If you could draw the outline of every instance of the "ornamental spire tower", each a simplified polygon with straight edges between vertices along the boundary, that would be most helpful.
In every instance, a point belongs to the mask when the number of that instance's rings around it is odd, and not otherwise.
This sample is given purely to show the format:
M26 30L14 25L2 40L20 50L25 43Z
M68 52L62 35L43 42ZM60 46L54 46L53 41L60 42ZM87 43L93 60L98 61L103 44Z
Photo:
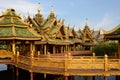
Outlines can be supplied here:
M86 22L85 27L88 27L88 18L86 18Z
M51 9L51 11L48 17L48 19L55 19L54 8L52 4Z
M40 2L38 2L38 12L39 14L41 9L40 6Z
M40 2L38 2L38 11L37 9L38 13L35 15L34 19L40 22L41 23L42 23L44 19L43 18L42 14L40 13L41 9L40 6Z

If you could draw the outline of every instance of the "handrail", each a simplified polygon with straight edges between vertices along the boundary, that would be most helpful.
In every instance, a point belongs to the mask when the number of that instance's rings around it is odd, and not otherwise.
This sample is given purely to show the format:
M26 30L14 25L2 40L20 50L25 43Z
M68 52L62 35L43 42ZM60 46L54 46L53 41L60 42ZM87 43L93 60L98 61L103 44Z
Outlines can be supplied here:
M44 55L40 55L37 57L32 56L34 55L28 56L19 55L19 54L18 52L16 56L15 54L13 59L11 59L11 63L12 61L16 67L22 68L26 70L32 70L34 72L39 72L48 73L48 72L52 74L61 74L63 75L70 74L69 71L72 70L78 70L78 72L81 70L101 70L105 72L109 71L113 69L120 70L120 59L112 59L107 56L107 55L100 57L102 56L71 56L70 54L66 54L63 56L51 56L50 54ZM78 75L77 73L74 74ZM1 59L0 62L2 62ZM10 61L9 59L8 63Z

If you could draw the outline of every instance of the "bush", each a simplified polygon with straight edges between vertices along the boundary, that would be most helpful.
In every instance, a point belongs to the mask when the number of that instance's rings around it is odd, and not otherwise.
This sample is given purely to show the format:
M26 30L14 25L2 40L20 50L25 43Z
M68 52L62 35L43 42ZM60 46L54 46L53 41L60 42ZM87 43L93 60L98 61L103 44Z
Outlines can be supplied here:
M96 46L93 48L93 52L95 52L97 56L104 56L106 54L109 56L113 56L115 52L118 52L118 43L114 41L115 42L106 42L100 43Z

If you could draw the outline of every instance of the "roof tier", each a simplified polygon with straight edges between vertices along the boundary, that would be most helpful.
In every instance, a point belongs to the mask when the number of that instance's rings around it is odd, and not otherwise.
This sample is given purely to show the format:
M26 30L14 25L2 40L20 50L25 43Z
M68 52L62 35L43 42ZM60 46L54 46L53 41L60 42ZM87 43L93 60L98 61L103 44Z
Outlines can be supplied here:
M111 30L107 31L103 31L105 36L105 39L118 40L120 39L120 25L117 26Z
M17 14L14 9L7 9L0 17L0 40L7 40L5 39L9 40L13 39L24 40L40 40L40 38L41 40L40 35L36 34L38 33L36 32L31 28L30 28L28 24L21 19L20 15Z

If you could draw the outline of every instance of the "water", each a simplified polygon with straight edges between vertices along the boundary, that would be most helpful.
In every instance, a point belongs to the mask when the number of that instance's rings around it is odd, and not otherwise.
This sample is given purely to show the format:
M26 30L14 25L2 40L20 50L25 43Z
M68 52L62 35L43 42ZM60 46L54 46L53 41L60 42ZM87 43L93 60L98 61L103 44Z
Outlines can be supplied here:
M0 71L8 70L7 69L7 65L3 64L0 64Z
M102 76L99 76L95 77L95 80L104 80L104 77ZM75 80L84 80L84 77L77 76L76 75ZM109 75L108 80L116 80L115 76L110 76ZM89 77L88 80L93 80L93 78L91 77Z
M7 65L3 64L0 64L0 71L2 75L0 75L0 80L1 80L1 77L7 74L3 71L7 70ZM76 75L75 80L84 80L84 77L77 76ZM98 76L97 77L96 75L95 80L104 80L104 77ZM116 80L116 77L114 76L110 76L109 75L108 80ZM88 80L92 80L92 77L89 77ZM10 80L10 79L9 78L9 80Z

